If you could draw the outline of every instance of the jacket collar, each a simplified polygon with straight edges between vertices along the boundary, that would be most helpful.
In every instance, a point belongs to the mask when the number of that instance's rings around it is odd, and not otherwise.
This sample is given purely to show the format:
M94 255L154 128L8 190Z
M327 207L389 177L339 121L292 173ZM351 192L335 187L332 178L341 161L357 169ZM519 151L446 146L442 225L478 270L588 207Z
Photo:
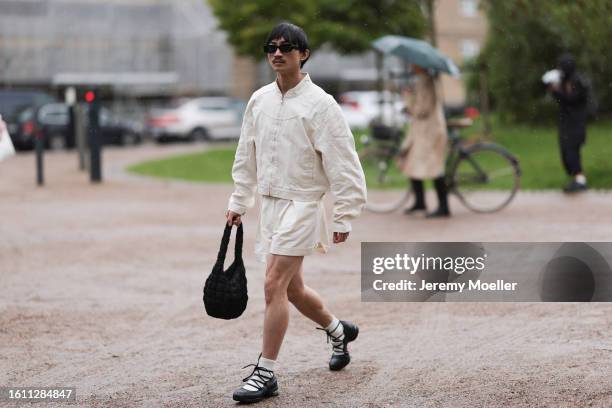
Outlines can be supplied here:
M284 96L286 98L294 97L299 95L310 85L311 81L310 77L308 73L303 73L306 75L300 81L297 85L287 91ZM274 82L274 88L278 96L281 97L283 96L278 84L277 79Z

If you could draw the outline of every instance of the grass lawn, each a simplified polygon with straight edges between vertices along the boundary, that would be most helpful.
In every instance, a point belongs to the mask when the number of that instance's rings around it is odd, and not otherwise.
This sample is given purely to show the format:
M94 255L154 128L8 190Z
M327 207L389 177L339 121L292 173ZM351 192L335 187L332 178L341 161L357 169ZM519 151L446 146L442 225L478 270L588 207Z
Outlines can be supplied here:
M557 189L568 180L564 172L561 161L556 128L535 128L524 126L511 126L507 127L497 126L493 132L495 134L494 141L506 147L519 158L522 171L521 184L522 189ZM612 122L591 124L588 129L587 141L582 150L582 165L591 188L612 189L612 161L610 157L612 153Z
M519 159L522 172L521 185L522 190L558 189L567 181L560 159L556 127L531 127L519 125L506 125L495 123L493 129L492 141L505 147ZM131 166L128 170L134 173L172 179L180 179L199 182L222 183L231 183L231 169L235 150L234 146L208 150L203 152L172 157L165 159L146 162ZM591 188L612 189L612 122L591 124L588 131L587 142L583 150L583 166ZM368 185L372 185L373 175L372 169L364 165ZM463 133L470 138L470 128ZM358 149L360 144L358 134L356 134Z
M203 152L174 156L164 159L143 162L129 167L128 171L139 174L169 179L179 179L197 182L220 183L232 183L231 172L235 151L235 145L231 148L213 149Z

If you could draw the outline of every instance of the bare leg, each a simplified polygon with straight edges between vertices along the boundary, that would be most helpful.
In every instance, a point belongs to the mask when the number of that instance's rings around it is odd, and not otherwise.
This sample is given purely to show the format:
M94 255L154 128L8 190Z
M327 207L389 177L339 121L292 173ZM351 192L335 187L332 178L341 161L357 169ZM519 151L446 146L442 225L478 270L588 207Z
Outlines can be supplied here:
M288 326L289 318L289 314L287 290L289 283L295 274L300 270L303 259L303 256L293 256L275 255L273 254L269 257L266 271L265 288L264 286L266 306L264 324L262 355L266 359L276 360Z
M317 323L324 328L328 326L332 321L333 317L329 311L325 306L319 294L311 288L304 285L302 270L302 266L300 265L299 270L293 276L290 282L287 290L288 300L305 316Z

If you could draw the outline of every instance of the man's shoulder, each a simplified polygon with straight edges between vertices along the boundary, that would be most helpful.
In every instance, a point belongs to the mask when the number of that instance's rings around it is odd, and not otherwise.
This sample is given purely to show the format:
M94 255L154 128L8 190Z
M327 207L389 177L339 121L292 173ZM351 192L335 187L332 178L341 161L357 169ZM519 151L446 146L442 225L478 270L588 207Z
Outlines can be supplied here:
M252 93L251 99L257 99L273 91L274 91L274 86L276 86L275 82L273 82L268 84L261 87Z
M246 111L252 111L256 106L260 105L262 100L268 95L271 95L274 90L275 83L271 83L263 86L253 92L247 104Z
M302 102L307 110L312 114L313 119L318 120L323 117L325 112L328 110L331 105L336 103L332 95L328 94L325 90L310 80L309 85L303 95Z
M325 90L313 82L311 81L309 86L308 93L311 99L317 104L324 103L328 104L332 101L336 101L335 100L332 95L328 94Z

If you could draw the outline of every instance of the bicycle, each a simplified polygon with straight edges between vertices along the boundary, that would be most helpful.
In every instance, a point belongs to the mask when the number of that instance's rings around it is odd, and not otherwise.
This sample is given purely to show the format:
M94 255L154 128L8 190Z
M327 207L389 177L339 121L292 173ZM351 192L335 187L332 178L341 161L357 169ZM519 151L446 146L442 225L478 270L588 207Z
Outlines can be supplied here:
M518 159L504 148L496 144L487 142L468 143L461 138L460 129L471 126L471 120L470 119L451 120L447 123L450 148L445 164L445 177L449 193L456 195L462 204L472 211L480 213L489 213L499 211L507 206L515 196L519 188L521 172ZM371 139L367 134L361 140L363 147L359 154L368 182L368 201L365 207L372 212L385 213L396 211L410 200L411 192L409 182L395 163L399 156L403 130L380 125L372 127Z

